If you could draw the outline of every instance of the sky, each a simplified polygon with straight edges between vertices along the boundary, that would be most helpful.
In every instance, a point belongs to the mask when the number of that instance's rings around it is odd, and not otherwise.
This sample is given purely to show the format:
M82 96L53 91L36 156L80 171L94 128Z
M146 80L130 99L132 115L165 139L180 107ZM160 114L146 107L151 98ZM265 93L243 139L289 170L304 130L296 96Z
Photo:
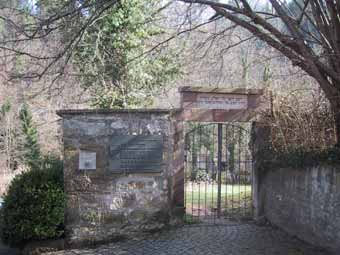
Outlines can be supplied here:
M37 5L36 7L37 0L23 0L22 2L23 6L26 6L30 8L32 12L36 12L37 10Z

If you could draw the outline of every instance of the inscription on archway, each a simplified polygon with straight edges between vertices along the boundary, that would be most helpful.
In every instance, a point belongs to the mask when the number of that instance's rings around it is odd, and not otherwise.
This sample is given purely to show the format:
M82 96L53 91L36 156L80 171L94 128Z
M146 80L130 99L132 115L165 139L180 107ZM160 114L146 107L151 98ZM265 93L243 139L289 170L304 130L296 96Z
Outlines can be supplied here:
M263 90L257 89L235 89L217 88L195 87L181 87L179 90L181 97L182 120L185 121L208 122L234 122L251 121L256 116L256 112L262 105L261 98L263 94Z
M248 96L246 95L228 95L213 93L209 94L198 94L197 97L196 102L191 103L187 104L186 107L191 108L215 109L247 109L248 105Z

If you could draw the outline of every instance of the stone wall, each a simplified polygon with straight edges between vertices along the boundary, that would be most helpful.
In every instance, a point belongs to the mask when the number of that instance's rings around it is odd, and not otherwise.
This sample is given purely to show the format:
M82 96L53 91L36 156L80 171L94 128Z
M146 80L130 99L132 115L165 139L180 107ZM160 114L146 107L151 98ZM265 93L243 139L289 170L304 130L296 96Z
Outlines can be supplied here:
M171 213L171 189L173 176L171 169L174 145L173 133L177 132L173 126L172 112L160 110L146 111L73 111L68 110L57 113L63 117L65 191L67 195L67 203L65 216L66 238L69 246L75 246L87 243L94 243L139 235L144 232L153 231L161 228L168 223ZM111 171L109 165L109 150L113 135L154 135L152 134L163 135L163 162L160 170L152 173L116 173ZM80 150L96 152L96 170L79 170L79 156Z
M270 170L265 173L262 178L261 187L264 193L263 208L264 215L270 222L301 239L318 246L338 250L340 250L340 166L335 166L321 165L323 166L312 167L304 169L290 169L292 168Z
M304 167L300 168L278 167L278 165L283 166L284 162L279 164L275 164L270 146L270 128L263 123L255 122L253 126L252 145L252 150L255 161L254 167L253 190L253 198L255 210L255 219L260 221L265 218L274 225L284 230L288 233L314 245L333 250L340 251L340 165L321 163L317 166Z

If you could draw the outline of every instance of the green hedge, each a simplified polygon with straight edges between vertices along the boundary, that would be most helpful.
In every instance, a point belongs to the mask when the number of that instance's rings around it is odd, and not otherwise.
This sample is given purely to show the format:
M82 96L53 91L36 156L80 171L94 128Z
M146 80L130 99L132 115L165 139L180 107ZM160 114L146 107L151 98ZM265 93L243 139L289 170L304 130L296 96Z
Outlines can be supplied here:
M23 173L15 177L11 183L4 199L4 204L1 211L3 217L2 221L1 238L3 242L12 246L20 246L31 240L41 240L53 238L57 238L63 235L64 229L64 210L65 198L63 188L63 179L62 162L57 159L49 157L42 160L35 169Z
M262 150L256 157L263 159L261 160L265 162L262 165L266 167L266 169L284 168L288 167L299 168L311 167L316 166L322 163L325 164L340 164L340 147L331 147L326 150L320 151L306 151L302 149L296 149L289 152L278 152L271 149Z

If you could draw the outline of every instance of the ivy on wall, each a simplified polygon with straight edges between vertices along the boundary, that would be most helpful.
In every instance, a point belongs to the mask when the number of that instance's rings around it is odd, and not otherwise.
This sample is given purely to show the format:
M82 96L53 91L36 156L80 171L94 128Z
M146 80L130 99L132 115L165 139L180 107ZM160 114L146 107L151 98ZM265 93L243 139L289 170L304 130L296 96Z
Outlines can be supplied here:
M302 168L316 166L322 164L340 164L340 148L336 147L333 147L326 150L320 151L307 151L300 149L293 150L288 152L279 152L269 148L259 151L257 157L261 157L262 161L261 168L265 169L286 168L292 167L293 168Z
M285 168L297 168L302 169L323 164L334 165L340 165L340 147L330 143L329 146L322 149L321 148L301 146L296 146L293 144L284 150L276 145L273 141L272 130L271 126L266 123L259 123L253 123L252 132L252 147L253 155L255 160L256 168L263 170Z

